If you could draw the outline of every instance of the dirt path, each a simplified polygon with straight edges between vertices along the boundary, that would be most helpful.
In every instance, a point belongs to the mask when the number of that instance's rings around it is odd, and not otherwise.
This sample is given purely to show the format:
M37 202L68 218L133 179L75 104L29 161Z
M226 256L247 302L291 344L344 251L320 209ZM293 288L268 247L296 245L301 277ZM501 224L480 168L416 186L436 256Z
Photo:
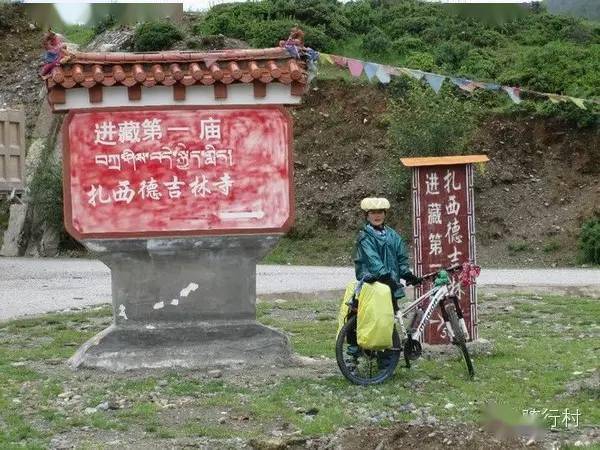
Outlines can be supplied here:
M54 259L0 258L0 273L4 274L0 281L0 290L4 301L0 305L0 321L30 314L37 314L64 309L109 303L111 298L110 283L110 273L107 267L98 261L87 259ZM489 269L482 272L479 283L482 288L505 291L510 290L524 291L555 292L574 291L573 293L590 295L600 292L600 269ZM272 294L293 293L312 294L316 292L342 290L353 275L353 269L347 267L271 266L259 265L257 269L257 292L259 296Z
M31 314L39 314L52 311L109 303L111 298L110 272L106 266L99 261L88 259L56 259L0 258L0 291L3 300L0 304L0 321ZM489 269L482 271L479 283L482 288L493 291L511 291L544 293L553 292L600 296L600 269ZM337 291L343 290L349 280L353 278L353 269L348 267L285 266L258 265L257 270L257 295L262 296L281 294L299 293L313 297L338 296Z

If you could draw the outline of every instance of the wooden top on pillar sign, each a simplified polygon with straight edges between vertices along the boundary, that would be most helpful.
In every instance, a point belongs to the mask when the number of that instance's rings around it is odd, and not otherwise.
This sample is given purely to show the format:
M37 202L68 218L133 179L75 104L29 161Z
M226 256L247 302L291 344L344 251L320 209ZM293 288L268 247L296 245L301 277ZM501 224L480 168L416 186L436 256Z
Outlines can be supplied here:
M481 163L489 161L488 155L459 155L458 156L428 157L401 158L401 162L407 167L431 166L442 165L454 165L458 164Z

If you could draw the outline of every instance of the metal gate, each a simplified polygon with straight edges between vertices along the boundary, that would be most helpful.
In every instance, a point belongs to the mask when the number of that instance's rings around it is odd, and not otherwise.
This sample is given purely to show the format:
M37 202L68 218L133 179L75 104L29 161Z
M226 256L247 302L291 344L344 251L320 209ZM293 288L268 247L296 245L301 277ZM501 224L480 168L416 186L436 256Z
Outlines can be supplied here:
M26 155L25 140L25 116L24 111L14 110L0 110L0 195L10 192L14 190L19 192L24 190L25 172L25 159Z

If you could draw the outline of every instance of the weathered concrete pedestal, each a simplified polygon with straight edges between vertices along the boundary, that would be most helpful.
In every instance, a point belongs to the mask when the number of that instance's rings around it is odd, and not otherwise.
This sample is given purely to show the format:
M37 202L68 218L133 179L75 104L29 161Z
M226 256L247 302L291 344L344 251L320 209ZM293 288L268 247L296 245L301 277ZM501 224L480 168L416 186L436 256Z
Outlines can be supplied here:
M72 368L93 367L119 371L144 368L167 368L171 367L208 368L223 366L237 366L268 365L285 362L291 355L289 339L282 333L256 322L256 264L276 243L280 236L264 235L158 239L89 240L84 242L88 249L97 253L100 259L111 269L112 283L113 325L86 342L69 361Z

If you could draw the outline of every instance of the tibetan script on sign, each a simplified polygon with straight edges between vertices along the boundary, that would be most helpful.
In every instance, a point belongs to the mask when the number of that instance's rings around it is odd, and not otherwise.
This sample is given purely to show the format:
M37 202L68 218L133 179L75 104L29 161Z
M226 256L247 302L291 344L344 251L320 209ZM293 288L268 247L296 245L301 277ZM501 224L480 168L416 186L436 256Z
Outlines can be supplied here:
M66 150L64 159L66 179L65 221L68 230L77 238L104 238L117 237L220 234L247 232L285 231L292 220L290 146L291 121L283 109L273 107L260 108L214 109L165 109L119 110L71 113L66 124Z

